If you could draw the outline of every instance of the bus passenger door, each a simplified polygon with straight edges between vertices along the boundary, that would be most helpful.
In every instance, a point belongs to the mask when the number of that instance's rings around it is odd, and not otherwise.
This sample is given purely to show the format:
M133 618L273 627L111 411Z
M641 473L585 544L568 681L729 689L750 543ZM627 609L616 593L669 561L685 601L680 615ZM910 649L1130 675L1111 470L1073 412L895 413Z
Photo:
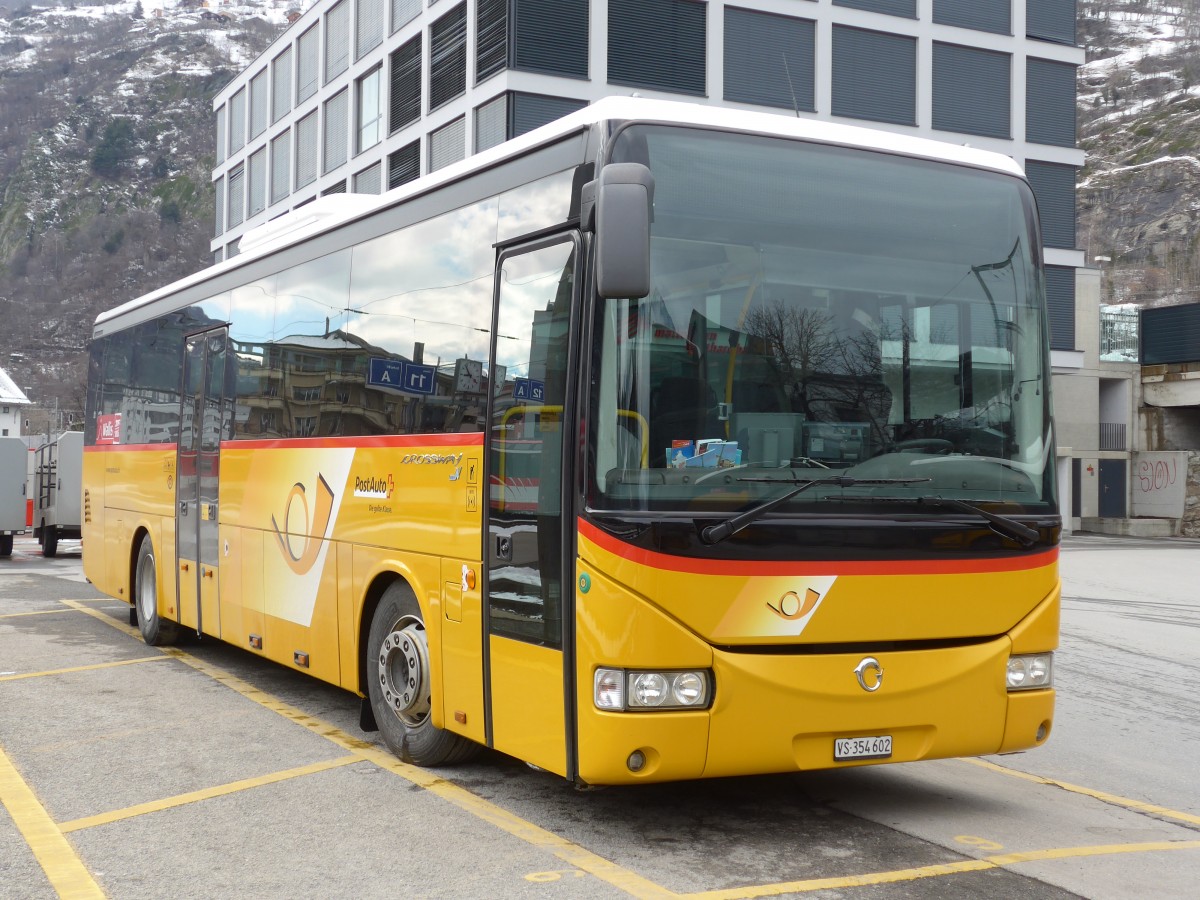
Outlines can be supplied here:
M575 296L576 237L563 235L500 253L496 275L497 316L490 372L491 393L487 459L489 502L485 557L488 562L484 619L489 745L566 777L569 754L567 700L573 696L566 686L564 621L569 620L571 579L569 529L573 527L569 427L573 404L568 390L570 322Z
M220 443L228 430L225 388L227 329L222 327L186 338L177 469L177 562L179 623L200 632L219 634L218 570L219 560L218 517L218 488Z

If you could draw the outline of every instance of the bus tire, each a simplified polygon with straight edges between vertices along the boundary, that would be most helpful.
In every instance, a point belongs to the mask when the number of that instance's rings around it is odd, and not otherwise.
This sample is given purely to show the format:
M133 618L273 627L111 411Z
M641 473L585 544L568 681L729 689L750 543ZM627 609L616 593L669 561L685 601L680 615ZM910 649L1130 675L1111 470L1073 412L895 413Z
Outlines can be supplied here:
M138 551L134 583L134 595L138 625L145 643L154 646L162 646L174 643L178 636L177 624L162 619L158 613L156 563L150 536L144 535Z
M431 695L428 646L423 619L416 597L406 583L399 580L387 588L373 616L367 646L367 691L376 722L388 748L405 762L427 768L462 763L476 754L478 745L461 736L436 727L431 720Z
M43 542L43 553L44 557L54 558L57 553L58 537L57 528L54 526L44 526L42 530Z
M11 556L13 547L13 534L0 535L0 557L6 558Z

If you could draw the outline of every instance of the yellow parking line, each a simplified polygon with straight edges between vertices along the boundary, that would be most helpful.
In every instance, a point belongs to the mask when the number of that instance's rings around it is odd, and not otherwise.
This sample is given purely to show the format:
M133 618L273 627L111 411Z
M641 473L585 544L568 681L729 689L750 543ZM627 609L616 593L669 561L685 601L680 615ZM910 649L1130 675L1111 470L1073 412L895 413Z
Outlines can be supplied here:
M12 681L33 678L38 678L84 671L98 670L161 660L169 658L163 654L150 657L147 657L82 666L28 673L0 676L0 682Z
M1004 775L1073 792L1114 805L1195 825L1200 825L1200 816L1067 783L1027 773L980 759L964 759L963 761Z
M12 613L0 614L0 619L8 619L51 614L62 614L68 611L61 609L50 609L48 610L37 610L18 613Z
M193 803L317 773L363 761L358 755L353 754L337 758L191 792L97 815L82 818L59 824L59 829L64 834Z
M679 895L680 900L750 900L756 898L912 881L926 878L1005 868L1024 863L1119 854L1200 849L1200 841L1168 841L1137 844L1106 845L1019 852L954 863L850 876L807 880Z
M1175 841L1065 848L1020 852L900 870L788 882L680 895L511 813L424 769L406 764L393 755L285 703L236 676L176 648L163 648L163 658L174 658L203 673L250 700L310 730L351 752L343 761L367 760L425 789L465 811L534 846L548 849L563 861L637 898L675 898L685 900L738 900L902 882L1003 868L1023 863L1116 854L1200 849L1200 841ZM1200 824L1200 817L1026 774L981 760L967 759L969 763L1045 785L1055 786L1134 809ZM139 631L76 601L64 600L65 604L93 616L137 638ZM65 830L103 823L88 819L62 825ZM204 799L204 791L182 796Z
M634 897L642 899L676 897L674 893L506 810L426 770L404 763L390 753L354 737L279 700L236 676L177 649L167 648L165 652L247 698L316 733L360 757L425 789L465 811L532 845L548 849L561 859Z
M4 751L0 748L0 798L59 897L68 900L75 898L105 898L104 894L71 846L9 760Z
M59 601L71 608L91 616L132 637L140 639L141 635L139 629L117 620L98 609L94 609L85 605L85 601L66 599Z

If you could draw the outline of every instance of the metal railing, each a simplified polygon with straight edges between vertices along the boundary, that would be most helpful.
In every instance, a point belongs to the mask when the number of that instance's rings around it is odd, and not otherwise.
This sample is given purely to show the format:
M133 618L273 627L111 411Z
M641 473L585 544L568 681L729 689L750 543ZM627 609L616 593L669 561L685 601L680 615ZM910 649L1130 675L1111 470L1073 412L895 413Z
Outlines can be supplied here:
M1123 423L1108 423L1100 422L1099 427L1099 450L1127 451L1127 426Z
M1101 306L1100 311L1100 344L1099 351L1102 360L1110 361L1137 362L1139 354L1138 335L1138 309L1122 306Z

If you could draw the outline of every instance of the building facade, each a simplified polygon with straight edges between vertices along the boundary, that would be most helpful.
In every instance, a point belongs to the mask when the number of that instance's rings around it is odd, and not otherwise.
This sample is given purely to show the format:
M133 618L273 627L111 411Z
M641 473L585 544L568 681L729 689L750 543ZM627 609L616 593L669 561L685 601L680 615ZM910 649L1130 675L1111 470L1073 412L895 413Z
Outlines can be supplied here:
M0 436L7 437L14 437L23 435L22 425L30 405L29 399L4 370L0 368Z
M1060 482L1073 523L1097 514L1095 497L1077 474L1101 452L1100 415L1122 416L1126 435L1136 407L1129 384L1088 368L1090 340L1098 335L1099 297L1075 239L1075 181L1085 156L1076 146L1076 70L1085 57L1075 37L1077 0L318 0L214 100L216 223L212 248L214 262L233 256L244 231L330 193L380 193L526 132L609 94L628 93L858 124L1003 152L1025 168L1042 214L1055 381L1083 376L1059 389L1060 434Z

